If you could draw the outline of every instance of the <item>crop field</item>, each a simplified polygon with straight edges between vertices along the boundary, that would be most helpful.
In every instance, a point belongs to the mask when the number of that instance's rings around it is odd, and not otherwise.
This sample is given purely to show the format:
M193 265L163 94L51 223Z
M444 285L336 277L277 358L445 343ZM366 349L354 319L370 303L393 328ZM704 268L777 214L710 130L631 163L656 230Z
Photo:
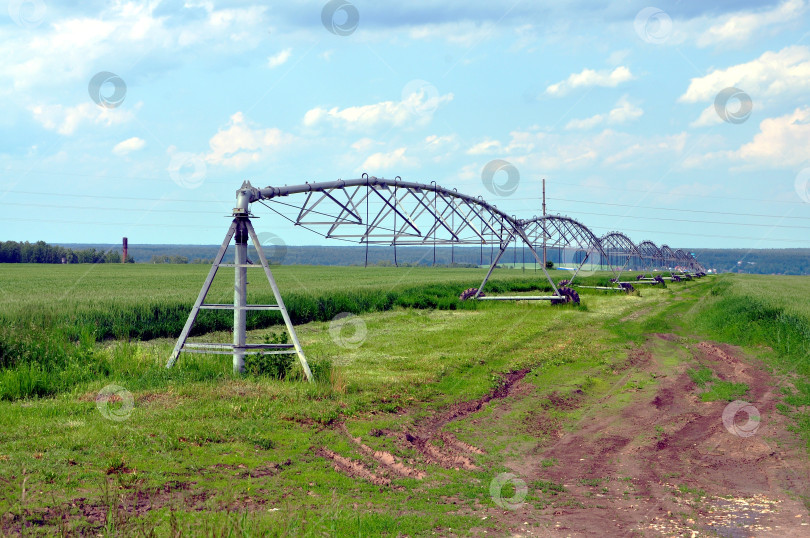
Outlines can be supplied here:
M0 535L191 536L394 536L461 535L646 536L743 535L804 536L810 533L810 465L810 278L725 275L645 287L632 294L581 288L582 305L551 305L545 302L458 301L460 291L480 284L484 269L280 266L272 268L316 379L307 384L296 364L262 362L242 376L232 373L231 356L182 354L173 370L164 366L208 270L204 265L0 265ZM543 274L528 268L498 269L487 287L487 294L547 291ZM230 341L230 315L205 312L192 336L207 341ZM248 322L250 342L277 341L285 331L274 316L256 312ZM233 273L222 268L209 301L232 301ZM261 271L250 273L249 302L270 301ZM582 284L606 285L610 273L586 274ZM335 318L348 312L350 323L336 324ZM553 279L570 278L570 271L557 271Z

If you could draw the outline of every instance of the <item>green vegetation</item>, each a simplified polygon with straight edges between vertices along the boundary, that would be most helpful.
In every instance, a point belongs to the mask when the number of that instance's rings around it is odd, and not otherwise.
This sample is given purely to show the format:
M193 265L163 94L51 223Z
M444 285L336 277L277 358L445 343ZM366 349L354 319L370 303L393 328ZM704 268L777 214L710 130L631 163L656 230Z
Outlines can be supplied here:
M774 359L783 367L806 376L810 374L810 300L810 279L801 277L769 277L750 275L726 275L717 278L709 293L708 298L699 305L695 318L698 328L710 332L720 340L747 346L768 346L775 351Z
M552 307L544 303L458 303L457 293L480 282L483 271L474 269L274 267L274 272L294 317L317 382L304 383L297 363L258 358L246 376L233 376L229 356L183 355L171 371L163 367L208 268L186 265L59 266L4 266L0 282L1 381L6 401L0 401L0 513L12 529L26 521L33 532L102 534L331 535L462 534L483 523L476 510L491 505L490 486L494 470L551 439L585 416L584 402L599 402L607 394L616 394L617 404L657 383L656 377L627 367L629 351L653 332L672 332L675 324L692 334L717 335L723 287L734 287L738 277L710 278L644 289L640 296L583 289L585 309ZM450 405L477 399L505 386L508 373L522 370L539 397L501 406L494 400L469 419L456 420L445 430L484 451L473 458L478 469L462 470L413 463L425 478L395 478L390 488L334 470L334 463L316 453L321 446L355 462L359 456L353 439L409 462L414 451L381 432L406 430ZM329 336L330 315L344 311L358 313L368 333L357 348L343 348ZM561 482L531 480L525 501L538 509L576 504ZM810 429L796 409L810 400L810 376L785 389L785 403L804 436ZM542 280L505 270L490 289L520 293L544 287ZM270 317L251 324L249 342L283 342L284 334ZM202 321L207 341L228 341L227 320ZM134 408L128 410L125 399L97 400L102 388L117 384L133 395ZM775 365L802 364L801 355L785 355L775 347L757 351ZM210 301L226 301L232 292L231 273L224 270ZM697 367L694 373L710 391L725 385ZM605 493L605 479L582 477L581 483ZM559 462L546 458L539 467L555 474ZM772 323L767 316L749 323L752 332L764 335L756 323ZM483 439L477 421L490 419L491 429ZM791 333L790 350L801 349L800 333ZM149 511L131 510L134 498L149 504ZM589 276L588 284L606 283L610 275ZM250 302L267 300L266 290L255 290ZM107 419L99 410L106 405L108 415L125 415L121 421ZM517 490L508 483L500 493L507 499ZM770 342L739 342L754 349ZM446 442L435 437L430 444L439 448ZM508 531L492 523L496 535ZM677 493L698 497L698 490Z
M677 494L684 496L692 496L695 502L700 502L706 495L706 491L698 488L691 487L687 485L680 485L677 490Z
M715 268L720 272L735 272L765 275L769 274L786 275L810 275L810 250L802 248L795 249L697 249L691 250L706 268Z
M691 369L687 370L687 373L695 384L700 387L703 387L715 377L711 369L706 367L701 367L698 369Z
M182 328L209 267L190 265L127 265L47 266L15 264L3 266L3 276L0 282L0 400L57 394L80 382L114 374L93 351L93 343L114 339L127 341L177 337ZM357 314L403 308L452 310L488 308L472 301L460 302L457 297L464 288L479 285L485 271L479 269L371 268L278 266L273 270L292 320L296 325L314 321L329 321L342 312ZM487 285L487 293L550 291L550 287L541 275L504 271ZM230 311L203 311L197 319L192 336L226 330L233 325ZM208 302L230 302L232 293L231 271L220 271L208 298ZM248 320L248 329L266 328L281 322L278 312L265 311L252 314ZM257 277L256 283L249 291L249 302L273 303L267 282ZM212 379L213 373L204 366L188 374L195 380ZM608 276L590 277L593 282L606 283ZM362 271L362 279L357 279L357 271Z
M701 394L701 401L716 401L720 400L729 402L743 398L750 388L744 383L737 383L719 380L712 383L708 391Z
M556 495L560 493L564 493L568 490L561 484L555 483L551 481L539 480L532 483L532 487L540 491L545 494L550 495Z
M8 241L0 243L0 264L11 263L66 264L83 264L122 263L122 254L114 249L103 249L99 251L93 248L74 250L70 248L48 245L43 240L35 243ZM127 263L135 262L132 257L128 256Z
M704 367L697 369L691 369L687 370L688 375L697 386L703 388L708 384L708 388L700 394L701 400L706 402L722 400L729 401L740 399L748 392L749 388L745 383L736 383L715 378L714 374L710 368Z

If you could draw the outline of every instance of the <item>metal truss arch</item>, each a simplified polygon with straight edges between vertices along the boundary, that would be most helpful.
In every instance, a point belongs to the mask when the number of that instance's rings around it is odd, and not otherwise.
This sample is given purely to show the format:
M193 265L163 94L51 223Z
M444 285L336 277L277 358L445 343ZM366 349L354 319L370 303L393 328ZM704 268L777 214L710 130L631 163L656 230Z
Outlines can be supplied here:
M637 246L629 237L622 233L617 231L613 231L604 235L599 239L607 258L607 263L613 272L617 274L616 281L622 272L627 269L637 269L643 266L643 257Z
M360 178L257 188L246 182L237 192L239 209L247 215L251 203L257 202L266 206L291 222L328 238L368 245L393 245L396 264L396 246L455 245L490 245L502 254L506 247L514 241L523 243L540 262L536 250L558 249L558 261L575 266L577 273L588 259L599 266L605 259L615 274L631 266L661 268L680 259L669 247L660 248L648 240L637 245L622 232L612 232L600 238L581 222L568 216L548 214L527 219L520 219L499 209L479 196L472 196L440 186L436 182L422 183L402 180L398 175L392 179L363 174Z
M404 181L397 177L393 179L379 178L364 174L362 178L258 189L251 187L241 189L249 203L271 201L283 203L281 199L298 194L306 195L295 216L287 218L297 225L312 229L321 228L323 237L367 244L409 245L444 244L500 244L508 237L518 221L485 200L442 187L434 183L427 184Z

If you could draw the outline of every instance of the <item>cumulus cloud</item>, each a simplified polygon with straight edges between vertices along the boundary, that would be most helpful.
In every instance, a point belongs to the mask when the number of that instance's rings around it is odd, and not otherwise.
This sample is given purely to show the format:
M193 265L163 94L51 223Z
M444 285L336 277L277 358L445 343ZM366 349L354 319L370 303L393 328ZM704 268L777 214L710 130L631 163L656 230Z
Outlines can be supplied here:
M268 57L268 67L272 69L280 66L287 62L291 56L292 52L292 48L287 48L272 56Z
M685 93L679 97L678 101L688 103L713 101L717 93L730 86L736 86L752 96L753 100L776 97L788 93L806 93L810 88L810 48L803 46L789 46L777 52L769 51L764 53L757 59L723 69L716 69L705 76L692 79Z
M721 17L719 22L713 24L698 36L696 42L700 48L722 43L739 44L749 41L751 37L760 33L768 27L781 25L798 19L803 15L807 7L804 0L787 0L781 4L769 10L755 12L743 11L729 14Z
M253 48L261 42L267 6L254 6L216 9L211 3L194 4L190 2L175 13L167 12L159 2L122 1L107 3L101 12L92 16L82 14L50 19L48 24L43 24L34 32L6 33L0 41L0 81L18 91L24 91L30 88L48 89L62 86L67 82L91 78L100 66L147 64L150 58L163 64L180 54L191 53L198 58L201 48L206 56L218 54L233 54ZM128 73L117 73L126 80Z
M605 114L599 114L583 119L574 119L568 122L566 129L573 129L586 130L605 123L614 125L637 119L643 115L643 110L628 101L627 96L623 96L609 112Z
M75 106L51 105L35 105L28 107L34 118L46 129L58 132L63 135L71 135L84 123L102 124L108 126L125 123L134 118L133 111L116 108L106 108L87 102Z
M546 88L546 93L552 96L559 97L563 96L578 88L598 86L601 87L615 87L624 82L626 82L635 78L628 67L622 66L618 66L612 71L606 70L598 71L590 69L585 69L579 73L573 73L565 80L551 85Z
M792 113L783 116L765 119L760 124L760 132L755 135L752 141L740 147L738 154L744 161L776 167L787 167L798 166L807 162L810 145L810 107L804 107L795 109Z
M691 167L702 167L719 163L732 163L748 167L785 168L804 166L808 159L807 150L810 146L810 107L798 107L792 112L779 117L767 118L760 123L758 132L751 141L744 144L737 149L721 149L691 156L685 161L685 165Z
M690 127L703 127L715 125L722 123L723 121L715 108L714 104L711 104L703 110L698 118L690 123ZM729 101L729 106L733 106L733 102ZM730 109L733 113L736 110Z
M217 132L209 141L210 150L205 157L206 162L238 169L261 160L269 155L286 147L294 141L293 136L275 128L253 128L245 118L243 112L237 112L231 116L228 125Z
M138 137L131 137L115 145L113 149L113 153L117 155L122 156L141 149L145 146L145 141Z
M372 174L379 170L389 170L397 168L412 167L418 164L416 160L412 159L405 155L407 148L401 147L387 153L379 152L373 154L366 159L358 170L368 172Z
M384 126L390 126L397 127L410 124L427 124L431 119L434 111L443 104L452 101L454 94L432 95L424 90L406 95L401 101L386 101L378 103L344 108L334 107L330 109L319 107L308 110L304 115L303 124L308 127L312 127L327 121L343 127L361 129Z

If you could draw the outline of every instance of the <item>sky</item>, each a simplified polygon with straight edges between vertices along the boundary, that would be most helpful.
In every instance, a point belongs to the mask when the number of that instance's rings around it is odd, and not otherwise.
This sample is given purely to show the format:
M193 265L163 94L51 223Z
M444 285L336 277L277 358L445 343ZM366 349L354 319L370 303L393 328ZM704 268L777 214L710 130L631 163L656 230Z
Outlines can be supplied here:
M810 0L610 2L568 1L412 0L398 3L346 0L257 3L246 1L99 1L11 0L0 11L0 240L117 244L124 235L132 243L220 244L227 229L236 191L245 179L262 187L374 175L439 185L486 199L508 213L527 218L541 214L541 180L546 178L548 212L573 216L599 235L620 229L637 243L646 239L680 248L799 248L810 244ZM291 225L255 203L256 230L274 233L290 245L330 244L328 240ZM484 178L493 161L506 163L489 183Z

